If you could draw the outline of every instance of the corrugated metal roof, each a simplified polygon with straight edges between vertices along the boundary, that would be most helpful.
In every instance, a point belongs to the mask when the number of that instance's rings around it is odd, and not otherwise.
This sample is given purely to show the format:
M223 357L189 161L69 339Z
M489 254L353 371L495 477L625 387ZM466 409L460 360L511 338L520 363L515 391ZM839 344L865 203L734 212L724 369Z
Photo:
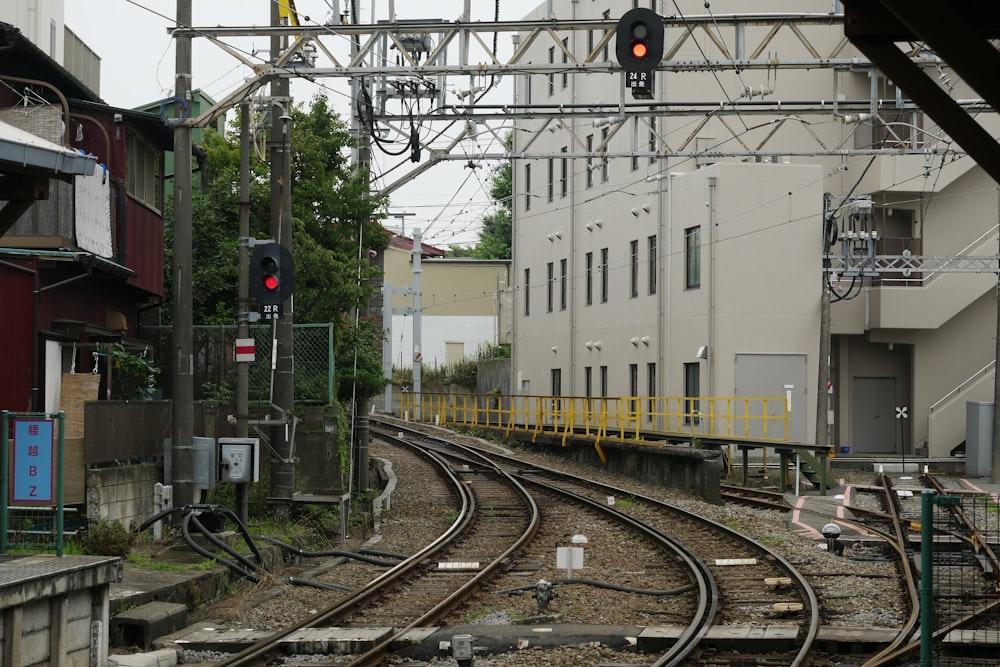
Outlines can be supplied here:
M97 157L82 154L77 151L63 147L6 123L0 121L0 173L11 166L21 170L40 171L56 174L80 175L92 173Z

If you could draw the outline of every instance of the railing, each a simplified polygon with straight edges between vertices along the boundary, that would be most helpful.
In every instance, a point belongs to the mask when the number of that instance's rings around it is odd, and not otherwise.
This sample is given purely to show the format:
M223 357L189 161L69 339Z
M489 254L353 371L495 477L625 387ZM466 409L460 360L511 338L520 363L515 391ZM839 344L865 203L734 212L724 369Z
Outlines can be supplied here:
M944 404L952 398L958 395L974 383L977 382L994 368L996 364L995 360L987 364L958 385L930 406L929 412L933 413Z
M742 439L785 442L790 434L786 397L567 397L520 395L425 393L418 394L406 393L401 397L399 418L416 421L498 429L508 435L515 430L531 432L533 440L541 433L561 435L563 446L570 436L592 437L599 449L601 440L632 441L656 444L686 438L693 441L701 437Z

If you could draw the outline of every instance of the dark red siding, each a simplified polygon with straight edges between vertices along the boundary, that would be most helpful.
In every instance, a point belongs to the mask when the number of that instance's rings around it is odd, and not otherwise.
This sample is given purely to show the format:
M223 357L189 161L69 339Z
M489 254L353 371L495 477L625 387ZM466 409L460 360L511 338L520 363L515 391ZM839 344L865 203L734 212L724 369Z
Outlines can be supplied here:
M32 409L31 400L34 316L34 303L33 294L34 278L32 274L0 263L0 283L4 286L0 294L0 340L0 409L16 411L28 411Z
M130 284L158 296L163 295L163 269L164 227L162 217L143 205L127 197L126 213L125 248L124 264L138 274L134 279L128 280Z

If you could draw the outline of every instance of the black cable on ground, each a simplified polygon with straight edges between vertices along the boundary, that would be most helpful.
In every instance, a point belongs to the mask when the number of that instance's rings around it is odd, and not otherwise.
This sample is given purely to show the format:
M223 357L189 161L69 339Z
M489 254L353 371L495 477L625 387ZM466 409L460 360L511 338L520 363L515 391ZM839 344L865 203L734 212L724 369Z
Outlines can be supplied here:
M186 520L191 522L207 540L213 544L220 550L228 554L244 565L248 572L258 572L261 564L253 562L249 559L235 550L202 524L198 518L197 513L193 512L185 516Z
M409 557L408 555L391 552L386 552L368 549L359 549L357 553L365 555L403 560Z
M348 592L352 589L340 585L301 579L290 577L286 580L290 585L305 586L309 586L320 589L341 592Z
M175 513L182 513L181 528L182 536L187 546L196 553L217 563L224 565L236 574L254 583L259 583L261 579L258 575L264 563L263 557L245 525L234 512L222 506L203 504L193 504L180 507L172 507L159 512L139 525L140 532ZM237 526L241 535L256 559L255 563L228 545L203 524L197 517L202 513L220 514L232 520ZM264 537L262 539L304 557L313 556L340 556L354 558L372 564L391 567L397 564L359 555L352 552L305 552L274 538ZM350 588L334 584L290 577L282 580L291 585L312 587L320 589L341 592L350 592ZM232 556L233 560L199 545L192 534L192 528L203 536L222 552Z
M553 585L579 584L617 591L658 597L663 596L673 596L682 594L695 589L697 585L691 584L674 589L662 591L655 591L632 588L595 580L579 579L561 579L547 582ZM495 591L498 594L509 594L534 590L537 586L534 584L525 586Z
M254 583L259 583L260 579L257 575L242 569L236 563L206 549L197 544L190 532L190 523L194 515L193 512L187 512L182 519L182 534L189 548L203 556L225 565L233 571Z
M377 559L373 557L360 554L356 552L337 550L308 552L271 537L261 537L260 539L271 544L278 546L287 551L304 558L325 557L342 557L361 561L370 564L381 566L391 567L397 565L397 562Z

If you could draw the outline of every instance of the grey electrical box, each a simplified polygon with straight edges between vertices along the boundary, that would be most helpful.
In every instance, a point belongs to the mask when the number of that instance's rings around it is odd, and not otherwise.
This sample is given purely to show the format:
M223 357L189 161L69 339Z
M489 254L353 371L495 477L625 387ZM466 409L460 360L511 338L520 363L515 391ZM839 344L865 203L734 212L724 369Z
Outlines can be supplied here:
M966 475L970 477L981 477L990 476L992 471L993 416L994 408L993 402L967 401L965 461Z
M259 438L219 438L219 481L234 483L250 483L259 481Z
M215 438L193 436L193 475L192 484L193 488L201 490L209 490L214 489L216 481L216 472L218 468L215 442Z

